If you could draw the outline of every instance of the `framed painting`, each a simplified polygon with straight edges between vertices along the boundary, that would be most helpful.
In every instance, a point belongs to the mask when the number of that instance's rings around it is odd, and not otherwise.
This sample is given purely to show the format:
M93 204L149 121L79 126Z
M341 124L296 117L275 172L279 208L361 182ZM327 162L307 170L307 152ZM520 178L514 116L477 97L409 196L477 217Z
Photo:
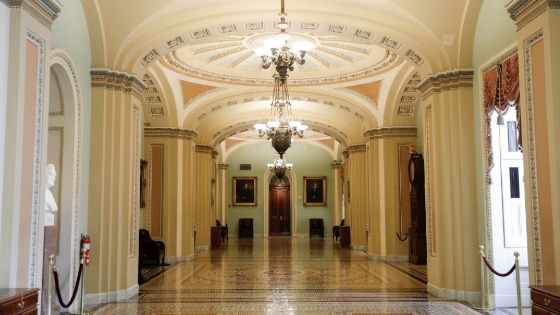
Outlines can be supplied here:
M233 206L257 206L257 177L233 177Z
M309 176L304 176L304 206L326 206L326 176L313 177Z

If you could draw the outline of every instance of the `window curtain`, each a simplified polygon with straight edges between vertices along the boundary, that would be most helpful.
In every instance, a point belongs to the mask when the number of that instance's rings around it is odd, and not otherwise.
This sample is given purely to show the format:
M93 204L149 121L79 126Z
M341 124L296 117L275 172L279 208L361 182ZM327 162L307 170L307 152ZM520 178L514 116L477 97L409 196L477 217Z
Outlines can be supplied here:
M488 182L491 183L489 174L494 165L493 153L491 143L492 138L491 135L491 116L495 110L498 114L497 125L504 125L503 117L510 108L515 108L517 116L517 147L520 151L522 146L520 110L519 105L520 94L519 87L519 77L518 54L516 53L500 63L486 71L483 76L483 104L486 116L486 138L488 171L487 176Z

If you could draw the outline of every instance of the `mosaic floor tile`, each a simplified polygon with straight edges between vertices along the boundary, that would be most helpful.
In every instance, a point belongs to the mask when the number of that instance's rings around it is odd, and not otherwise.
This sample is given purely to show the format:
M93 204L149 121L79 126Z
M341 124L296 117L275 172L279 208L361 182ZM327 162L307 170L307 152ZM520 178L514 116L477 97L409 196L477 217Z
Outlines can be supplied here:
M230 239L221 249L198 253L194 261L178 263L167 267L158 273L154 273L150 281L140 286L140 293L126 301L94 306L95 314L137 314L148 315L207 314L225 315L240 314L319 314L340 315L377 314L481 314L465 305L433 297L427 293L425 267L402 263L389 263L369 260L365 253L339 248L338 244L326 239L302 239L282 237L263 239Z

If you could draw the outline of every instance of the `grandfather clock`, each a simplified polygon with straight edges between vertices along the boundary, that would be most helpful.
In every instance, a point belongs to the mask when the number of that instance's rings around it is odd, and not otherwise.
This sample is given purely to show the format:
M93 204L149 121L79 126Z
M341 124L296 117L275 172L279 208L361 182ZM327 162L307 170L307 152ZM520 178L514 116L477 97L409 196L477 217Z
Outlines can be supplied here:
M411 227L409 231L410 242L409 255L409 262L416 264L426 264L427 253L425 204L424 183L424 163L422 155L417 153L412 153L409 160L408 169L409 180L411 187L410 193L411 209Z

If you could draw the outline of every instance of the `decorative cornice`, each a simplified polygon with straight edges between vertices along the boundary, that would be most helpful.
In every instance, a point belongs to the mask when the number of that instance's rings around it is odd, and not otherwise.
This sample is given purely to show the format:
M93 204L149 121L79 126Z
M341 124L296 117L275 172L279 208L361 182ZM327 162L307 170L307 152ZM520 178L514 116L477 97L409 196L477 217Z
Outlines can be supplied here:
M512 20L516 22L518 30L522 28L533 20L540 15L548 10L560 10L560 0L514 0L507 5L506 8Z
M149 127L144 128L144 133L145 137L160 138L176 138L186 140L194 140L198 135L196 131L188 129L171 128Z
M424 99L433 93L437 94L443 91L454 90L462 88L472 88L473 84L474 71L471 69L458 69L453 71L443 72L429 76L418 85L418 89L422 94Z
M201 145L197 144L196 146L195 144L195 152L198 153L202 153L211 154L214 152L213 147L206 145Z
M331 167L334 169L341 169L342 167L342 161L338 160L336 160L331 163Z
M364 136L369 140L376 139L395 138L410 137L417 137L417 127L384 127L382 128L378 128L370 129L364 132Z
M147 86L143 81L135 75L132 75L121 71L103 68L95 68L90 70L92 88L102 88L112 90L121 90L127 93L134 93L139 99L143 99L140 95Z
M21 8L27 12L38 21L45 26L50 29L54 21L57 17L61 10L61 5L59 1L51 0L0 0L8 6L12 8Z

